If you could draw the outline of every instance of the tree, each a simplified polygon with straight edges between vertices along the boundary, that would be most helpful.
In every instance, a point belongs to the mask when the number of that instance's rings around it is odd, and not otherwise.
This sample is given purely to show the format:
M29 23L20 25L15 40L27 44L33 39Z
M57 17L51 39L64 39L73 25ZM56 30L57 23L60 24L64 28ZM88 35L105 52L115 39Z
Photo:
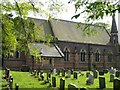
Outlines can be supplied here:
M77 0L76 3L74 0L70 0L69 3L75 2L75 11L76 13L78 13L71 18L76 18L77 20L78 16L79 18L81 14L85 14L86 16L86 20L87 22L91 22L92 20L92 22L96 20L103 19L104 16L111 16L117 12L117 11L120 12L120 8L119 1L117 0L112 0L114 1L110 0L93 0L95 1L89 0ZM80 10L82 8L84 8L84 10L82 11L77 11Z
M18 50L27 54L27 52L29 52L28 46L31 42L35 41L39 41L42 39L39 37L35 37L36 32L41 29L32 21L32 20L28 18L28 16L31 12L35 14L42 14L48 18L52 18L52 12L50 13L42 8L44 5L43 3L38 0L39 1L27 0L13 0L11 1L7 0L5 1L1 1L0 3L0 7L2 8L1 12L1 16L0 21L2 29L0 29L2 33L2 48L2 52L3 56L13 55L13 52L11 51L16 50L14 51ZM61 9L62 4L57 1L55 3L54 1L54 5L57 8L52 8L53 3L49 4L48 4L50 9L54 11L55 10L58 14L57 10L60 11ZM53 39L53 37L48 35L45 35L45 40L46 42L50 42L51 39ZM39 55L38 54L37 50L34 49L35 56ZM51 0L53 1L55 0ZM58 4L55 4L56 3Z

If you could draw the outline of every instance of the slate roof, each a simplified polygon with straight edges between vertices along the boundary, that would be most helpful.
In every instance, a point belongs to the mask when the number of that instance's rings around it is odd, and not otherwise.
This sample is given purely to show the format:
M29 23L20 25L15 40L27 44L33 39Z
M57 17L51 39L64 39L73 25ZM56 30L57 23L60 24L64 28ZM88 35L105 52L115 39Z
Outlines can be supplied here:
M53 19L50 21L53 32L56 38L57 36L58 40L65 41L77 42L84 43L98 44L107 45L105 44L109 43L109 41L110 37L108 33L104 27L102 27L91 25L90 26L91 29L95 29L97 32L97 34L88 36L89 35L85 35L82 30L85 26L86 25L81 23L79 28L77 28L77 25L79 25L75 22L68 21L62 20L57 20Z
M49 46L44 43L33 43L29 44L30 55L31 54L32 56L34 52L32 51L36 49L37 51L38 49L38 52L42 55L40 56L49 57L63 57L64 55L60 50L57 45L53 44L49 44L51 45Z

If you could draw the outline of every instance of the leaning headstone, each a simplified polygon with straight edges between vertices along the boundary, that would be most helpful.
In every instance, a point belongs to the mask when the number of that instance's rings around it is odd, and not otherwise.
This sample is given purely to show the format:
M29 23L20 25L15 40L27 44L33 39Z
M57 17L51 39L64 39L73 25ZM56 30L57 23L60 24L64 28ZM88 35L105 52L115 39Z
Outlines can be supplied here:
M74 72L74 79L77 79L77 72Z
M106 88L105 77L99 77L99 88L101 89Z
M55 87L56 87L56 77L52 77L52 86Z
M113 82L114 80L114 74L111 74L110 77L110 82Z
M60 80L60 90L65 90L65 80L66 79L62 78Z
M15 85L15 90L19 90L19 86L17 82Z
M93 70L93 74L94 78L97 78L98 76L98 71L97 70Z
M115 77L119 77L120 75L120 71L117 70L115 73Z
M94 76L91 74L89 74L87 81L86 79L86 84L90 85L88 84L94 84Z
M78 90L78 87L74 84L69 84L68 86L68 90Z
M115 80L114 78L113 89L114 90L120 90L120 79L116 78Z

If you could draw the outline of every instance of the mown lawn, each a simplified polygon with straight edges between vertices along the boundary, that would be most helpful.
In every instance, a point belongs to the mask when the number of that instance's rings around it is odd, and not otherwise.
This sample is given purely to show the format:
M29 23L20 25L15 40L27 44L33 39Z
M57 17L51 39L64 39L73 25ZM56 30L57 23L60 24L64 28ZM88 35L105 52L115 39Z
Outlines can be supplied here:
M15 83L18 83L19 84L19 88L47 88L49 90L52 88L54 87L49 87L49 84L44 84L43 85L44 81L38 81L38 78L34 78L34 77L29 74L31 73L25 72L13 71L9 72L11 73L14 79L13 82L13 88L15 87ZM68 84L69 84L71 83L76 85L80 88L86 87L87 88L99 88L99 78L95 79L94 80L94 84L92 85L86 85L86 78L87 80L86 75L86 71L81 72L85 75L83 76L78 77L78 78L77 80L73 79L73 75L71 75L71 78L65 78L65 88L68 88ZM109 73L108 73L104 75L106 80L106 88L113 88L113 82L109 82L110 79L108 78L110 78ZM60 76L56 76L57 83L57 87L61 86L60 85L60 78L62 78L61 74ZM45 74L45 78L46 80L46 76L47 76L45 72L44 76ZM52 76L54 76L53 74Z

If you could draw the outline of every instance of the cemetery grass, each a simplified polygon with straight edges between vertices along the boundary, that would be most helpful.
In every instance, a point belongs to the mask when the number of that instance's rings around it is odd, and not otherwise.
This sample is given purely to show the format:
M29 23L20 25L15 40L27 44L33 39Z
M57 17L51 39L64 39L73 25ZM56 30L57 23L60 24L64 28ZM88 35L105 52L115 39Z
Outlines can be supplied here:
M15 83L18 83L19 84L19 88L48 88L49 90L53 88L54 87L49 87L49 83L45 84L44 85L44 81L38 81L38 78L32 77L34 76L31 76L29 72L24 72L14 71L9 72L11 73L14 79L13 82L13 88L15 88ZM78 77L78 79L73 79L73 75L71 75L71 78L65 78L65 88L68 88L68 84L69 84L71 83L76 85L80 88L86 87L87 88L99 88L99 78L94 79L94 84L92 85L86 85L86 78L87 80L86 75L86 71L82 71L82 73L85 75L83 76ZM108 73L104 75L106 80L106 88L113 88L113 82L109 82L110 78L109 80L110 76L109 78L109 73ZM60 76L56 76L56 83L57 87L60 87L60 78L62 78L62 77L61 73ZM47 75L45 72L44 76L45 74L45 80ZM53 75L50 77L54 76L56 75Z

